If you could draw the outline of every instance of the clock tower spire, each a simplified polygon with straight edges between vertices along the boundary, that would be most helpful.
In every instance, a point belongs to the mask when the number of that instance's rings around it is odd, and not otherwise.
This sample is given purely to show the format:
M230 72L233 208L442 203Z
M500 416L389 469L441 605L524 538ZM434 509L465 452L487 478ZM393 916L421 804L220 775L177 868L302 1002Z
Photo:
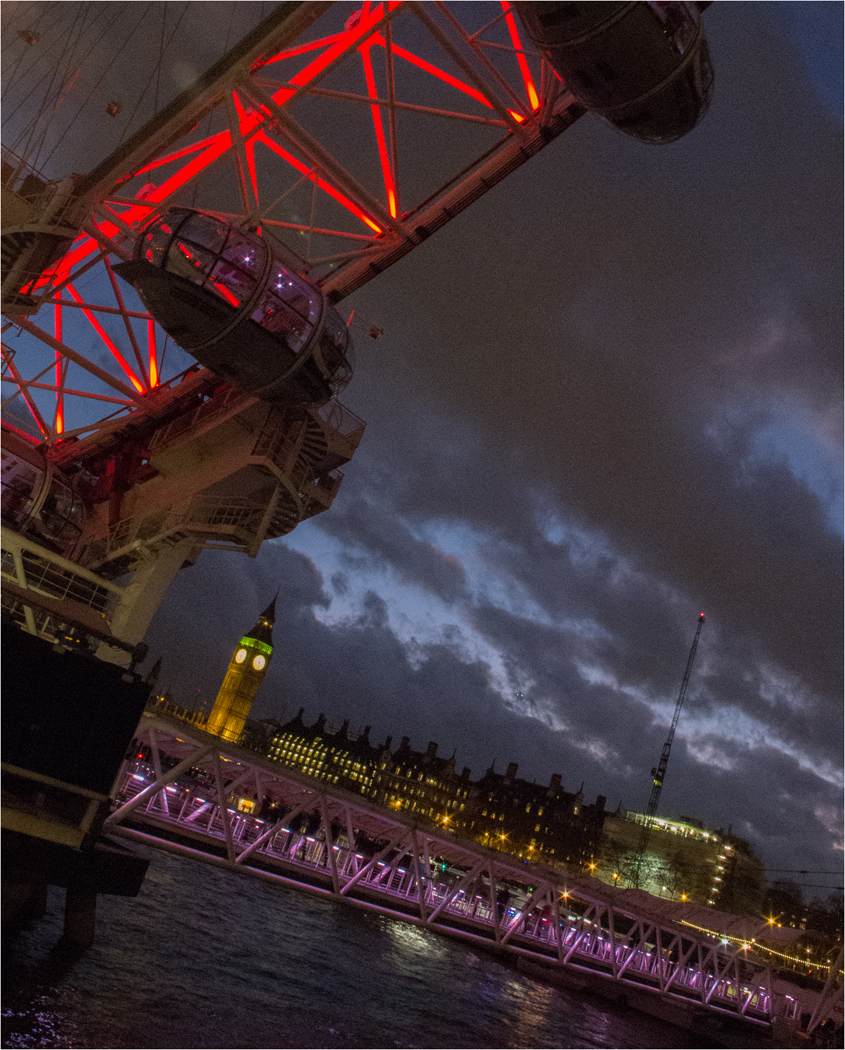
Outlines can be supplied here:
M206 730L232 742L238 741L261 683L268 669L272 655L272 631L275 621L275 608L276 596L261 614L252 630L242 637L229 663L226 674L206 724Z

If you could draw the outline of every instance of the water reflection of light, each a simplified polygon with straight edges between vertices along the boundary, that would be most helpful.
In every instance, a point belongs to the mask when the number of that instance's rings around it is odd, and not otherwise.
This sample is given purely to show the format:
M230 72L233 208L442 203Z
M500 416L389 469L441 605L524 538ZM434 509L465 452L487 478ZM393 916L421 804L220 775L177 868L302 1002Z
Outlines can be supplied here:
M498 999L498 1009L506 1014L509 1025L509 1045L520 1046L531 1046L538 1045L538 1031L546 1022L551 1008L554 1004L554 991L550 987L518 977L509 977L501 984Z
M444 942L437 936L412 925L391 920L386 923L386 932L397 945L412 952L425 952L430 956L445 955L447 950Z

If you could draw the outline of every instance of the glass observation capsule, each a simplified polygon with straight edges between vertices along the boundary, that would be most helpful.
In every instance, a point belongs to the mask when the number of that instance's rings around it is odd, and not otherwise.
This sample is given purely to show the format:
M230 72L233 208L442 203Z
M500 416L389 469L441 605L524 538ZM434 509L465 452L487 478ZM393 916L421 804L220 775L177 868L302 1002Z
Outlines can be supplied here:
M4 427L2 454L2 496L0 503L3 524L47 549L63 556L70 556L79 538L86 516L83 500L69 479L50 463L36 445L15 433L11 428Z
M116 266L114 271L133 285L150 313L175 342L200 362L236 386L264 400L285 404L319 405L326 402L352 378L352 345L345 322L319 289L280 260L261 236L230 224L214 215L182 208L170 209L145 228L136 243L133 261Z
M591 2L515 2L526 31L579 102L631 136L658 144L678 140L695 126L706 111L712 92L713 74L697 4L676 2L595 3Z

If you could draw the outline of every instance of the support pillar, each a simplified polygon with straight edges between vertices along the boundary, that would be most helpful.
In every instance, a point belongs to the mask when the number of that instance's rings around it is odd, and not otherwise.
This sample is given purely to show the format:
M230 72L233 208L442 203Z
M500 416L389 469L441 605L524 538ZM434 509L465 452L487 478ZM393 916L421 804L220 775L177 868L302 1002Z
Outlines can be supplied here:
M93 944L95 931L96 909L96 892L68 887L66 895L63 933L59 946L86 949Z
M126 587L112 615L111 627L115 636L126 642L136 643L142 640L165 592L191 551L192 544L180 543L154 551L145 551L133 567L131 581ZM129 665L130 653L103 643L97 650L97 656L103 660L125 666Z

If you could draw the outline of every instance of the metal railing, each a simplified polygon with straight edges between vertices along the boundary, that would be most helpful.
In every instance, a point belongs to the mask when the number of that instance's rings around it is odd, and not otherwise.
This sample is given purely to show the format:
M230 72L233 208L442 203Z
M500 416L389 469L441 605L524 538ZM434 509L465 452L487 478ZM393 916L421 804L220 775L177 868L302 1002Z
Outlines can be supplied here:
M0 572L5 579L16 584L23 589L60 600L71 600L105 614L113 609L123 592L124 588L48 550L10 530L3 528L2 533L2 562Z
M591 879L520 862L401 813L384 810L356 796L259 758L189 725L146 714L137 735L149 758L126 765L119 781L118 807L105 823L116 832L234 870L343 899L520 956L548 970L589 975L593 983L612 982L636 988L641 995L659 995L689 1009L731 1018L754 1026L771 1026L776 1020L794 1024L802 1013L798 998L774 993L771 970L762 962L724 949L717 938L695 933L629 905L614 889ZM168 829L166 838L155 835L157 828ZM127 819L145 829L127 828Z

